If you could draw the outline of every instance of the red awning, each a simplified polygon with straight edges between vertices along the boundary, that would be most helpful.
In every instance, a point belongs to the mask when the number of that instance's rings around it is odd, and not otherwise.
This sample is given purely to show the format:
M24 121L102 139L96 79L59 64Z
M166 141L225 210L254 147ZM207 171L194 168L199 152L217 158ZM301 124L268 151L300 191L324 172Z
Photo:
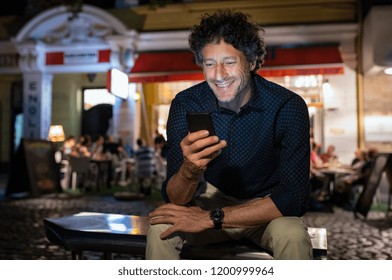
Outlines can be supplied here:
M130 82L163 82L185 80L203 80L203 75L201 69L196 65L193 53L189 51L177 51L175 52L165 52L143 53L139 54L129 76L130 78Z
M284 66L306 65L325 64L331 64L342 63L341 56L337 45L331 46L310 46L306 47L284 48L275 48L267 49L267 55L263 67Z
M273 48L269 49L263 67L259 72L262 76L269 77L274 76L322 74L343 74L343 67L329 67L331 66L319 67L323 64L336 64L343 63L337 46L313 46L311 47L279 48ZM204 78L201 69L195 63L193 52L187 51L178 51L176 52L166 52L140 53L129 75L131 82L162 82L186 80L203 80ZM272 67L279 67L284 68L276 69L265 69ZM316 67L311 67L311 65L319 65ZM297 68L294 66L302 66ZM303 67L307 65L310 67Z
M193 54L189 51L178 51L176 52L164 52L142 53L139 54L136 61L131 73L144 73L163 72L200 71L200 67L196 66Z

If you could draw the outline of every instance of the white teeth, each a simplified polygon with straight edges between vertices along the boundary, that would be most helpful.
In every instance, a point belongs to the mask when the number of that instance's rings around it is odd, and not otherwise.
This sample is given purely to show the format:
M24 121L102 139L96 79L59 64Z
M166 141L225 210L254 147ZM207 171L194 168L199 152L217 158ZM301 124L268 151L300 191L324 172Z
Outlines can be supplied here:
M217 84L215 85L221 88L223 88L228 86L232 83L230 82L230 83L221 84Z

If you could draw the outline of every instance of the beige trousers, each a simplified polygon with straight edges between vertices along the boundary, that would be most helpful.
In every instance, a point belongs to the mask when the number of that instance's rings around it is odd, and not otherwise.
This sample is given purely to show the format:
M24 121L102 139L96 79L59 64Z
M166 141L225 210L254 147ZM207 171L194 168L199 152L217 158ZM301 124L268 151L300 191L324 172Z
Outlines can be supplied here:
M201 245L224 241L231 239L238 240L244 238L249 239L262 248L273 255L274 259L290 259L301 260L312 259L312 248L310 238L306 228L301 218L297 217L280 217L264 225L254 228L231 228L219 230L210 229L200 233L181 233L164 240L160 239L159 235L172 225L164 224L152 225L147 236L146 259L154 260L173 260L180 259L180 255L182 247L185 242L194 245ZM220 207L240 204L246 202L243 200L238 200L224 194L211 185L208 185L206 193L194 199L194 204L199 206L203 209L209 210Z

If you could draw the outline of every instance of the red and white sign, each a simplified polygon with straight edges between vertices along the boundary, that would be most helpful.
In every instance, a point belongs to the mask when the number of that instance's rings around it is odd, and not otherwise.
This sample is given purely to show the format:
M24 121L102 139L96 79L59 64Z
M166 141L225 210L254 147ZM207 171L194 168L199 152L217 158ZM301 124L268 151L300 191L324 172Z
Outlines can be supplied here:
M68 65L87 64L102 63L106 63L110 62L110 50L84 50L80 51L76 51L56 52L46 52L46 65Z

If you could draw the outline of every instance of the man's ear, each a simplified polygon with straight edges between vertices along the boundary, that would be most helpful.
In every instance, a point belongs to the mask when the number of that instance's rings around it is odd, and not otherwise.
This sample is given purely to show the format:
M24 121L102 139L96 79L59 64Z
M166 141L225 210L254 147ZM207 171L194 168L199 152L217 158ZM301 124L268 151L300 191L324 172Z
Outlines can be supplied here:
M250 65L250 70L253 71L255 69L256 63L257 62L251 62Z

